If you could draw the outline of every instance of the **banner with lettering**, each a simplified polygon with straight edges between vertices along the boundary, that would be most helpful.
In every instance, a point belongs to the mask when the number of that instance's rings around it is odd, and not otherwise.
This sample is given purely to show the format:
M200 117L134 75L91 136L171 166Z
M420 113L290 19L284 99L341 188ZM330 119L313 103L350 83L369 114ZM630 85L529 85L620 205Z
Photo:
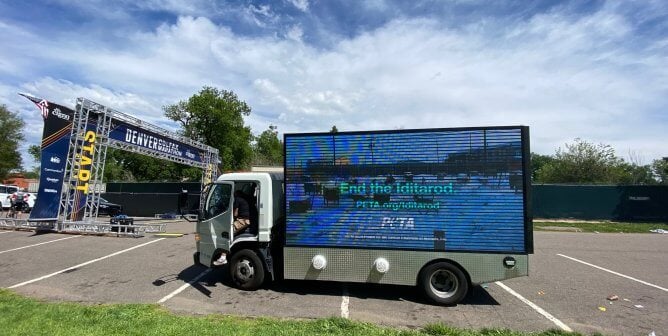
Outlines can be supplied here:
M74 187L70 192L74 194L73 198L72 207L69 212L70 216L69 220L79 221L83 219L85 211L85 207L89 191L90 191L89 184L91 182L93 159L96 154L95 149L95 144L97 140L97 135L95 131L97 123L89 120L83 139L83 142L77 152L74 164L75 169L76 181Z
M203 159L199 149L184 143L173 140L159 134L141 129L118 120L113 120L112 127L109 136L110 139L142 149L151 151L155 153L165 154L177 157L186 160L201 163Z
M63 184L63 180L69 145L74 111L67 107L38 98L21 94L30 100L40 109L44 122L43 135L41 145L41 165L40 182L36 200L28 220L57 220L58 212Z

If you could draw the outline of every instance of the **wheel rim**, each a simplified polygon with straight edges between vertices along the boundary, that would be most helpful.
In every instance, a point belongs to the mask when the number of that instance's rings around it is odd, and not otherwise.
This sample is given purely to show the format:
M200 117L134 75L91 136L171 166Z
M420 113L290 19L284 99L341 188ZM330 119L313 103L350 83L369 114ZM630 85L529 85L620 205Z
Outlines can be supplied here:
M456 292L459 286L458 280L454 273L448 270L442 269L434 271L430 277L430 288L433 293L437 296L441 298L448 298L453 296Z
M254 267L251 261L247 259L241 259L236 266L235 274L237 279L241 282L244 283L252 280L255 274Z

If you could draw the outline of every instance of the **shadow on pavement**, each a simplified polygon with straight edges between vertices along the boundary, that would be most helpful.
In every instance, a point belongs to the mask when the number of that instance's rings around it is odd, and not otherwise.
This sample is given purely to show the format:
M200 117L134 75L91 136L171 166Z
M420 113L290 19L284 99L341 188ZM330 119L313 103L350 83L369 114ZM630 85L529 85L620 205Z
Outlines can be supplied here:
M196 289L207 297L211 297L211 291L206 288L216 276L212 277L212 273L218 271L214 268L210 273L201 278L196 282L192 281L199 276L203 272L207 270L204 266L192 265L177 274L172 274L163 276L151 282L155 286L160 286L175 281L186 283L191 283L191 286Z
M284 294L333 296L340 297L345 291L349 297L360 299L375 299L393 301L404 301L423 304L430 304L422 295L419 289L413 286L407 286L380 284L354 283L343 283L327 281L292 280L268 282L260 291L271 291ZM227 267L213 269L207 274L191 285L209 298L211 291L206 287L215 287L219 285L234 288ZM459 304L464 305L500 305L482 286L473 286L466 298ZM165 283L177 280L185 282L190 282L207 269L201 266L192 265L173 277L169 275L155 280L152 284L159 286Z

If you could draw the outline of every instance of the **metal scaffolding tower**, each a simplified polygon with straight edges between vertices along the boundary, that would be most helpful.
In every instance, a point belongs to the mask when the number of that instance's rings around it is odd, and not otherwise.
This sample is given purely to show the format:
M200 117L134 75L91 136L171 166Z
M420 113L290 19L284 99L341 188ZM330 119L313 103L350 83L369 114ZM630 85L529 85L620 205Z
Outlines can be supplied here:
M217 168L219 159L218 150L135 117L83 98L78 98L73 120L70 141L59 204L57 230L64 231L109 232L109 224L96 222L104 171L107 148L115 148L181 164L197 167L203 169L202 184L212 182L218 174ZM193 148L199 152L199 160L187 158L167 152L126 142L110 137L111 131L120 124L150 133L162 139L167 139ZM81 197L86 197L86 201L80 210ZM82 187L81 179L86 177L86 188ZM85 174L80 173L85 164ZM200 205L204 202L204 198L200 197ZM94 142L92 139L91 131L94 132Z

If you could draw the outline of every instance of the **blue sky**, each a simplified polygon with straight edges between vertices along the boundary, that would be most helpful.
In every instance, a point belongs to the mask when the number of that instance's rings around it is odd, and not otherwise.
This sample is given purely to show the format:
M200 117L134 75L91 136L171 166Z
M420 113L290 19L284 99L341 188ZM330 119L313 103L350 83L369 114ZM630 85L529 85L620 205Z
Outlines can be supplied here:
M177 127L163 117L162 107L190 97L206 85L234 91L254 109L246 121L257 135L273 123L282 132L328 131L335 124L339 130L368 130L404 128L530 125L532 150L547 155L576 138L612 145L620 156L645 164L668 153L668 3L664 1L456 1L331 1L299 0L269 1L179 1L173 0L121 1L20 1L0 0L0 103L21 114L28 125L26 146L39 143L42 124L38 110L16 93L25 92L73 107L76 97L86 97L166 127ZM33 165L25 156L25 166Z

